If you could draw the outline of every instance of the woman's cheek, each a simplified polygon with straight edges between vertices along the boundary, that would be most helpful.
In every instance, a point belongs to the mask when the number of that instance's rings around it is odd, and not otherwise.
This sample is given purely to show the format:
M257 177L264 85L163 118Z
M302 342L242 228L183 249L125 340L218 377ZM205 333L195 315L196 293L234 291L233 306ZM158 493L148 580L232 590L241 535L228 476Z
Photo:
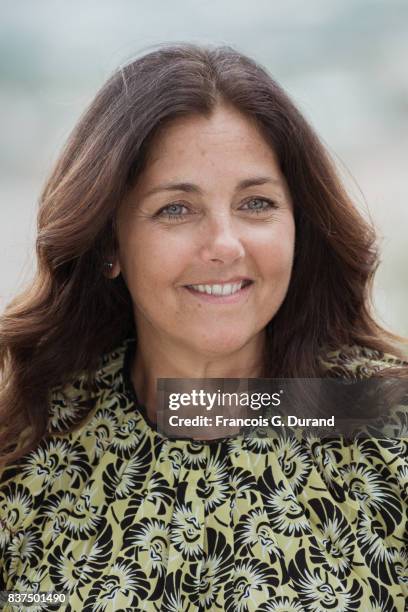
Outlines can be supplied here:
M272 232L261 232L254 236L250 243L250 252L259 263L260 266L275 269L286 269L291 267L294 254L294 230L289 224L288 227L276 229Z
M186 282L186 278L189 279L188 272L188 268L193 258L191 251L182 248L182 245L171 245L166 241L150 244L146 243L145 248L141 244L129 267L129 282L133 288L132 293L136 295L142 294L164 296L165 290Z

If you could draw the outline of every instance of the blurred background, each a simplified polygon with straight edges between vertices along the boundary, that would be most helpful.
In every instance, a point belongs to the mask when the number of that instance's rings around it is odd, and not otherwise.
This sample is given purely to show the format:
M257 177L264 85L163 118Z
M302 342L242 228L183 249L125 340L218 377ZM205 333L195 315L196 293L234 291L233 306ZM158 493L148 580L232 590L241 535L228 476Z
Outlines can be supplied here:
M365 216L371 218L379 235L382 258L375 285L375 301L381 322L398 333L408 336L408 181L407 174L408 130L408 2L404 0L288 0L283 2L236 0L155 0L148 2L129 0L50 0L15 2L0 0L0 138L0 312L17 291L29 281L35 268L34 249L37 202L41 188L68 134L93 96L115 68L156 43L170 41L230 44L263 64L288 92L311 123L334 157L349 190Z

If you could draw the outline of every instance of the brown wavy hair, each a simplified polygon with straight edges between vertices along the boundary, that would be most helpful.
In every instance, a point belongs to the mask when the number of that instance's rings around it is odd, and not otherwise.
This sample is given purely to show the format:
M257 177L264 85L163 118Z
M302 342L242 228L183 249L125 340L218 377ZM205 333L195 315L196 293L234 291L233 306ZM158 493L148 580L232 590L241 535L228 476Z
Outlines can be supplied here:
M296 229L295 256L292 277L285 301L267 328L268 344L264 370L268 376L303 377L322 375L318 357L323 348L357 344L399 355L392 343L401 339L378 326L371 313L370 296L372 281L378 262L375 232L357 211L341 184L328 154L312 129L283 90L259 64L228 46L200 46L192 44L163 44L117 70L97 94L71 134L42 192L38 215L37 270L31 286L11 302L0 320L0 366L2 374L0 393L0 446L4 462L15 460L34 448L48 431L50 390L84 371L91 390L93 374L101 354L114 348L127 337L136 336L130 295L122 277L110 281L103 273L103 262L116 250L115 215L119 205L144 168L151 139L176 117L197 114L209 116L219 102L227 102L255 121L277 156L293 200Z

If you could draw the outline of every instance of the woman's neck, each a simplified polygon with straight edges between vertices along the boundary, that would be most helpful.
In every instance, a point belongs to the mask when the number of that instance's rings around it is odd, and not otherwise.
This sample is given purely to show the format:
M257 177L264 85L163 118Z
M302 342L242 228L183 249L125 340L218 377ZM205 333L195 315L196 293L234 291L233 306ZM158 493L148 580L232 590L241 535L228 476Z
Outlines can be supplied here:
M230 353L209 355L195 353L182 347L171 346L152 341L146 342L139 338L137 350L132 366L132 380L138 396L146 408L150 420L156 423L156 397L157 379L162 378L254 378L262 376L263 368L263 356L265 337L263 332L252 339L250 343Z

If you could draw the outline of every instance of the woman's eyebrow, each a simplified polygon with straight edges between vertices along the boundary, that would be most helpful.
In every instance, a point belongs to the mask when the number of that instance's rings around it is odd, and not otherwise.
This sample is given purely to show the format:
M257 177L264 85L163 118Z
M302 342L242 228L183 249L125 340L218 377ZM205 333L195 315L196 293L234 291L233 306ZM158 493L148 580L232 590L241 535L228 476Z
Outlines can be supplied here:
M202 189L196 184L188 182L169 182L171 183L166 183L153 188L142 197L147 198L161 191L183 191L187 193L192 193L200 195L204 195ZM259 176L257 177L253 177L241 180L237 185L235 189L235 192L254 186L257 186L267 184L272 184L276 186L282 186L282 182L277 179L272 177Z

